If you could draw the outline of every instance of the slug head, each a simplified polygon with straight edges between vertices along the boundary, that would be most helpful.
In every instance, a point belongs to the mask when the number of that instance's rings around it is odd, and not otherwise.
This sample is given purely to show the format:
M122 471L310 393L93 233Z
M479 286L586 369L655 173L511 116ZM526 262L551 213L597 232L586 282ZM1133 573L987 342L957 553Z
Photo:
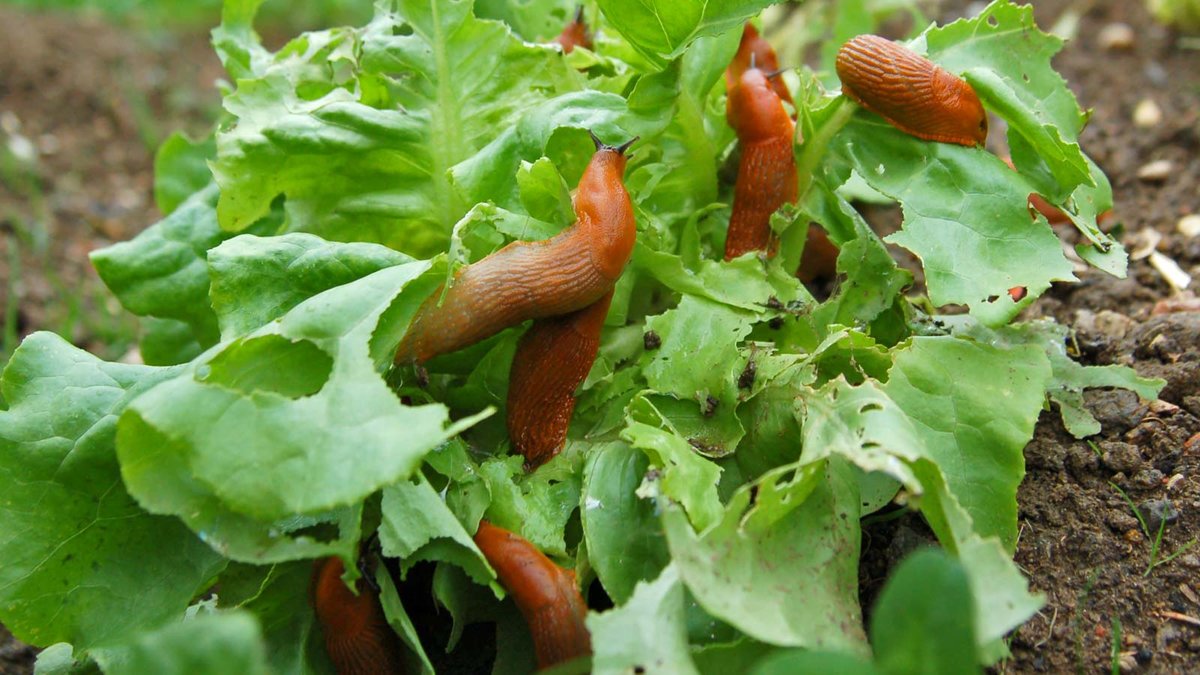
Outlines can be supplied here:
M607 175L615 176L616 180L621 180L628 160L631 155L626 153L633 143L640 139L639 135L619 145L615 146L606 144L589 128L588 133L593 141L596 151L580 183L581 190L592 170L601 171Z
M978 96L969 83L941 68L937 68L933 81L934 94L946 111L947 124L952 126L951 135L964 139L972 139L976 145L985 145L988 133L988 119L987 114Z
M794 127L780 97L772 85L769 74L756 68L745 71L741 76L736 87L730 93L727 100L727 118L741 142L752 142L776 138L782 134L790 134L794 132Z

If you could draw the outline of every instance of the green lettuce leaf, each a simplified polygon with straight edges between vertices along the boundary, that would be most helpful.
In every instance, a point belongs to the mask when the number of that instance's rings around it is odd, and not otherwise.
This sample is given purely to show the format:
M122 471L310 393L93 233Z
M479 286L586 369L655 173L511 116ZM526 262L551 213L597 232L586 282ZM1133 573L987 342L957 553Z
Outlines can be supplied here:
M639 582L628 601L617 608L601 613L588 615L587 624L592 636L594 653L593 673L627 673L633 671L678 673L682 675L698 672L689 655L684 609L684 589L678 569L669 564L653 582Z
M180 614L226 562L176 520L148 514L125 492L113 447L117 416L131 398L173 374L173 370L103 362L48 333L35 333L22 342L4 371L1 387L9 408L0 413L0 516L5 524L0 536L0 617L17 638L37 646L69 641L80 654L93 647L121 643Z

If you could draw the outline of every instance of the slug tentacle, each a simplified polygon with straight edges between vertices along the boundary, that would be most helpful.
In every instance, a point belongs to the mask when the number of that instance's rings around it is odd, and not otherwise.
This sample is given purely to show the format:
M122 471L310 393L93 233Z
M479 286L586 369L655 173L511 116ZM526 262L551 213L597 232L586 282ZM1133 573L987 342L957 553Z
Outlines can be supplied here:
M525 469L532 470L557 454L564 444L575 404L575 391L587 376L597 355L601 332L612 298L612 290L590 306L570 314L535 321L520 341L510 372L507 402L507 425L510 438L516 448L525 458Z
M539 319L574 312L595 303L612 288L628 261L637 234L631 201L623 183L627 144L617 147L603 146L597 150L580 181L574 204L577 220L569 229L547 240L532 242L514 242L459 271L448 290L440 288L423 303L396 351L396 363L423 362L438 355L455 351L530 319Z
M971 146L984 144L987 134L987 114L973 88L963 79L947 71L902 45L874 35L861 35L845 43L839 51L836 60L836 69L846 95L906 133L927 140Z
M328 655L338 675L364 675L402 673L404 668L397 636L388 624L376 591L367 584L365 578L358 581L356 596L341 579L345 569L342 560L336 556L319 560L315 563L311 594L315 613L321 628Z
M528 541L513 533L482 520L473 539L496 572L501 583L511 596L528 624L533 640L539 668L545 668L591 653L591 640L585 622L587 607L576 586L574 573L557 566Z

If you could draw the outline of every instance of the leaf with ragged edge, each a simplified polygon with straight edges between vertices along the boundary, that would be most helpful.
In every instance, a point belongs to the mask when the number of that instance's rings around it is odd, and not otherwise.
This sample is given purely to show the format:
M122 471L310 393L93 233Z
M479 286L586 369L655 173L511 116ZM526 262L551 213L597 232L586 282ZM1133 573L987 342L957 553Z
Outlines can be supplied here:
M543 157L533 162L522 162L516 177L521 203L527 213L533 218L552 223L572 223L575 219L570 191L562 176L549 158Z
M888 238L918 255L924 263L931 301L938 305L957 303L970 305L973 314L989 325L1004 324L1055 280L1073 280L1070 264L1056 247L1057 239L1041 217L1031 221L1025 200L1032 191L1061 202L1077 191L1079 204L1070 205L1082 232L1104 251L1086 255L1103 269L1120 274L1119 246L1095 227L1094 215L1105 208L1106 181L1079 148L1077 140L1084 118L1074 97L1048 63L1062 42L1037 30L1032 23L1032 10L997 1L978 17L927 31L913 45L917 51L928 51L930 58L953 72L965 72L988 106L1008 121L1022 170L1014 173L985 150L921 141L894 129L872 113L859 113L832 145L871 187L902 202L906 218L904 229ZM1004 293L1015 285L1027 287L1030 298L1015 304Z
M448 170L488 145L497 129L509 129L530 110L557 94L574 89L573 77L556 50L523 43L501 24L474 19L470 2L447 0L423 3L404 1L380 4L375 19L361 30L344 29L306 34L254 69L254 78L239 79L238 90L224 101L237 125L218 135L218 158L212 167L222 190L219 212L222 226L237 231L263 216L274 197L285 192L289 226L335 239L377 241L419 256L444 249L451 227L470 205L452 184ZM330 60L340 67L320 69Z
M785 465L736 490L718 524L697 535L678 508L665 510L663 520L673 560L688 588L705 610L754 638L775 645L838 649L859 653L867 650L858 601L857 577L860 540L858 498L855 475L850 466L839 458L807 465Z
M702 531L719 520L723 511L716 487L723 471L718 465L697 453L687 440L673 431L666 419L644 396L637 396L629 405L629 419L620 437L647 454L652 465L661 471L661 477L651 481L649 496L657 497L653 489L682 505L692 523Z
M119 643L181 614L190 601L226 563L176 520L148 515L125 493L113 448L116 417L131 398L173 374L173 370L103 362L48 333L35 333L25 340L8 363L3 376L3 395L9 406L0 415L0 518L5 524L0 534L0 619L20 640L37 645L70 641L80 653L98 645Z
M1002 349L951 337L915 337L910 344L894 353L894 364L882 389L915 423L923 454L936 462L945 475L950 488L974 521L974 530L984 537L998 536L1010 553L1015 547L1017 535L1016 490L1024 475L1023 448L1030 439L1044 400L1044 393L1051 376L1051 367L1042 350L1024 346Z
M620 606L633 595L636 583L653 579L669 561L665 538L658 520L655 501L639 497L636 493L649 468L649 462L645 454L620 441L596 445L591 449L584 475L581 515L589 560L609 596Z
M160 145L155 155L154 166L154 193L156 206L164 215L168 215L193 194L199 191L212 182L212 175L206 162L216 154L215 140L211 135L199 140L192 140L181 132L176 132Z
M970 305L972 313L987 324L1004 324L1022 308L1007 295L1007 288L1024 285L1032 297L1042 293L1055 280L1074 280L1071 263L1062 255L1057 238L1045 222L1032 222L1026 204L1030 190L1026 180L983 149L922 141L896 129L876 116L862 114L854 118L833 141L833 151L846 158L875 189L901 202L905 218L903 229L886 239L910 250L922 260L930 299L938 306L953 303Z
M261 237L242 235L226 241L209 251L207 257L211 282L210 292L212 307L218 318L223 339L228 340L245 334L277 318L308 298L331 288L345 284L385 268L411 262L411 257L382 246L364 243L338 243L326 241L312 235L294 233L275 237Z
M699 37L719 34L740 26L775 0L711 0L701 3L666 0L599 0L599 4L609 25L618 31L643 56L660 67L683 53L685 48Z
M129 646L111 651L107 659L99 659L105 673L116 675L137 675L148 673L167 675L218 675L235 672L250 675L265 675L269 672L259 622L248 612L235 610L226 612L201 612L194 616L142 635Z
M229 509L263 521L319 512L356 502L381 487L413 473L429 449L474 423L478 417L466 418L448 427L444 405L403 406L378 373L421 302L438 282L438 271L424 261L390 267L307 299L278 320L247 336L224 344L180 376L144 394L124 413L119 450L126 482L151 490L139 480L159 448L158 434L174 439L193 478L207 486ZM287 368L270 367L271 363L288 364Z
M648 383L657 392L675 395L682 400L701 401L710 394L731 406L736 399L737 379L743 365L736 344L750 332L755 315L690 295L685 295L676 308L647 320L647 328L656 332L662 341L661 347L655 350L643 370Z
M487 508L486 517L493 524L516 533L528 540L545 554L563 557L568 556L564 534L565 524L578 506L581 489L581 477L576 473L563 476L552 475L553 464L549 464L533 474L519 478L524 472L522 468L523 458L517 455L487 460L480 465L478 472L483 478L491 495L491 501Z
M1097 387L1118 387L1132 391L1145 399L1154 399L1165 385L1165 380L1140 377L1132 368L1117 365L1101 366L1083 366L1069 357L1066 350L1068 328L1048 320L1042 320L993 329L967 321L952 321L954 334L992 345L1003 347L1029 345L1043 350L1053 369L1053 376L1047 386L1047 396L1058 405L1065 426L1077 439L1099 433L1100 425L1084 405L1083 389Z
M134 314L181 321L188 325L205 348L216 342L218 334L216 318L208 303L209 283L205 252L219 243L226 237L217 224L215 208L219 190L212 184L190 197L165 219L147 229L130 241L118 243L92 253L90 257L100 277L126 308Z
M425 478L419 475L413 480L402 480L384 488L382 502L382 520L378 531L384 554L390 557L399 558L402 574L419 561L445 561L461 567L478 583L486 585L496 578L494 573L468 533Z
M677 566L668 565L654 581L639 581L627 602L606 612L590 614L587 623L592 639L594 653L592 666L595 673L664 672L686 674L698 672L690 657L684 613L684 589Z

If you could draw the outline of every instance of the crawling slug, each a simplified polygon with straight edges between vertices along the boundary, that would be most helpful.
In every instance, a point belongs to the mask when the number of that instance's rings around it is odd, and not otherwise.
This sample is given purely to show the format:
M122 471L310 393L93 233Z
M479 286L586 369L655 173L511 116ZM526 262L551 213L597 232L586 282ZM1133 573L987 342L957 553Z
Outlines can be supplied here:
M902 45L875 35L861 35L850 40L841 47L836 57L836 70L843 86L843 93L867 109L880 115L894 126L909 134L926 140L970 146L985 144L987 134L987 115L973 88L963 79L947 71Z
M636 229L631 199L623 184L627 148L636 138L618 147L605 146L593 134L596 150L581 179L574 200L577 223L547 241L513 242L498 251L460 270L444 295L441 288L424 302L398 347L395 357L396 363L420 363L438 355L455 351L530 319L538 319L570 313L592 305L610 291L626 265L634 245Z
M591 653L591 641L585 622L587 607L576 586L574 572L562 568L551 561L527 540L513 533L481 520L474 541L496 572L501 583L512 597L528 624L533 640L539 668L545 668Z
M800 264L797 271L797 277L804 283L809 283L818 279L832 279L836 274L836 267L839 249L829 238L823 229L815 225L810 225Z
M597 355L602 327L612 300L612 290L588 307L566 315L536 320L520 341L510 371L506 421L510 438L516 448L526 459L525 466L528 471L534 469L552 458L563 447L575 404L575 391L587 376Z
M759 68L770 74L779 71L778 58L774 50L751 23L746 23L737 53L725 71L726 89L729 93L737 86L743 73L750 68ZM772 87L783 101L794 105L793 99L785 82L780 77L769 77Z
M584 18L584 6L580 5L572 22L567 24L558 37L554 41L561 45L564 53L571 53L577 45L591 50L593 46L592 37L588 31Z
M763 250L773 255L769 218L782 204L796 201L798 197L798 179L793 151L794 123L787 113L779 97L763 70L752 68L743 72L727 99L727 116L739 139L742 151L734 193L734 203L726 241L725 259L730 260L750 251Z
M376 591L367 585L365 578L357 581L357 596L347 587L341 578L345 570L342 560L337 556L316 560L311 588L311 596L317 619L321 627L328 655L338 675L366 675L400 673L404 672L400 648L396 634L388 624Z

